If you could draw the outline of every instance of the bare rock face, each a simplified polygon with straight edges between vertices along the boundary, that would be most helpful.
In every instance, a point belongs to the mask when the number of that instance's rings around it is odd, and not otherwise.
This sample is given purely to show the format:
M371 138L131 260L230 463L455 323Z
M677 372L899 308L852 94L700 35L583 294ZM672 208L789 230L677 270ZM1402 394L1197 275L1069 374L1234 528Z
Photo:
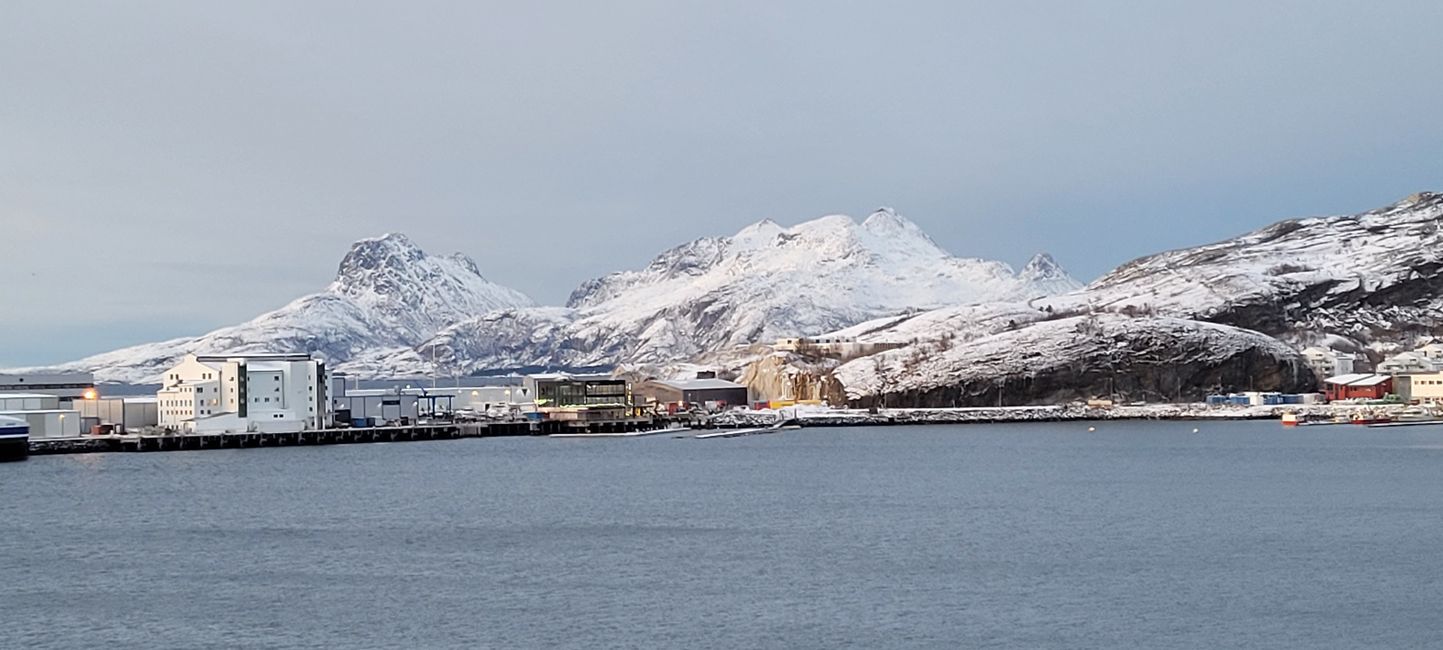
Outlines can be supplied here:
M1275 339L1259 333L1216 324L1161 317L1131 317L1109 314L1059 318L959 343L945 348L912 346L847 363L832 373L844 387L849 402L857 406L985 406L1044 404L1099 397L1127 401L1165 401L1198 400L1211 390L1274 390L1288 392L1311 390L1317 380L1296 352Z
M1290 219L1230 240L1148 256L1123 265L1089 285L1086 290L1037 302L1060 310L1129 311L1211 321L1260 331L1301 347L1322 341L1369 352L1375 361L1386 353L1443 336L1443 194L1423 192L1381 209L1355 215Z

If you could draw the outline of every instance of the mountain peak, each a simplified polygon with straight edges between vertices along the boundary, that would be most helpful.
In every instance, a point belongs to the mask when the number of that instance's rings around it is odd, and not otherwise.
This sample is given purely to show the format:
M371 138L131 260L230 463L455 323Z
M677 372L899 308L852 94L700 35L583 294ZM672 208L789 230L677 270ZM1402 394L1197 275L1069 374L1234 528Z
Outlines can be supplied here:
M1050 294L1064 293L1081 288L1083 285L1074 278L1047 252L1039 252L1033 256L1018 274L1019 279Z
M1050 253L1044 252L1039 252L1032 257L1024 267L1019 275L1027 277L1047 278L1067 275L1060 265Z
M403 233L387 233L382 236L362 239L355 242L340 263L335 282L345 283L360 276L386 268L399 268L424 259L427 255Z

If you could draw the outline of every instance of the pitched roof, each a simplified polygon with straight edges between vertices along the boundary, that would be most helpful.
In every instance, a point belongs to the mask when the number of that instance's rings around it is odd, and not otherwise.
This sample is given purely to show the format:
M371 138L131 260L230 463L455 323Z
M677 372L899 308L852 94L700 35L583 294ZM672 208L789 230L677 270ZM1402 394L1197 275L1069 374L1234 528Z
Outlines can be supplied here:
M1341 375L1326 379L1325 382L1330 384L1350 386L1375 386L1391 379L1390 375L1367 373L1355 373L1351 374Z

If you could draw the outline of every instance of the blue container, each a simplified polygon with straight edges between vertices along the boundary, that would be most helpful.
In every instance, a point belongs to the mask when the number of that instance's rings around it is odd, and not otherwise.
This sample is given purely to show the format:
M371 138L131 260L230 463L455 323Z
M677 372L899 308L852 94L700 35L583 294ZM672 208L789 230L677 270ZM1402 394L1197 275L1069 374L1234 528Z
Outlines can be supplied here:
M1229 398L1225 395L1208 395L1206 401L1209 406L1219 406L1229 404Z
M353 418L351 421L351 428L366 428L370 427L370 418Z
M538 412L527 412L525 415L528 420L538 422L542 420L542 413Z
M1297 394L1286 394L1281 396L1282 402L1284 404L1302 404L1302 396Z
M1230 403L1234 405L1249 405L1250 403L1249 397L1245 395L1230 395L1228 398Z

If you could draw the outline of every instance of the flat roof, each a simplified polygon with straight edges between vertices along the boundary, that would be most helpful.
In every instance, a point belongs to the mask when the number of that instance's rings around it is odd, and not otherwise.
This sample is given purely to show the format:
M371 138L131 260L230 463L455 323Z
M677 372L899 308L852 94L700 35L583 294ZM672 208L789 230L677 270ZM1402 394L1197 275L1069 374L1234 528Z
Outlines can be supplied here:
M59 396L53 394L35 393L0 393L0 399L32 399L36 398L53 399L59 399Z
M681 390L706 390L729 389L745 389L744 385L720 379L710 378L712 379L696 379L676 381L664 380L655 380L655 383Z
M195 355L196 360L204 362L228 361L233 359L246 360L296 361L307 361L315 359L310 353L235 353L233 354L219 354Z

